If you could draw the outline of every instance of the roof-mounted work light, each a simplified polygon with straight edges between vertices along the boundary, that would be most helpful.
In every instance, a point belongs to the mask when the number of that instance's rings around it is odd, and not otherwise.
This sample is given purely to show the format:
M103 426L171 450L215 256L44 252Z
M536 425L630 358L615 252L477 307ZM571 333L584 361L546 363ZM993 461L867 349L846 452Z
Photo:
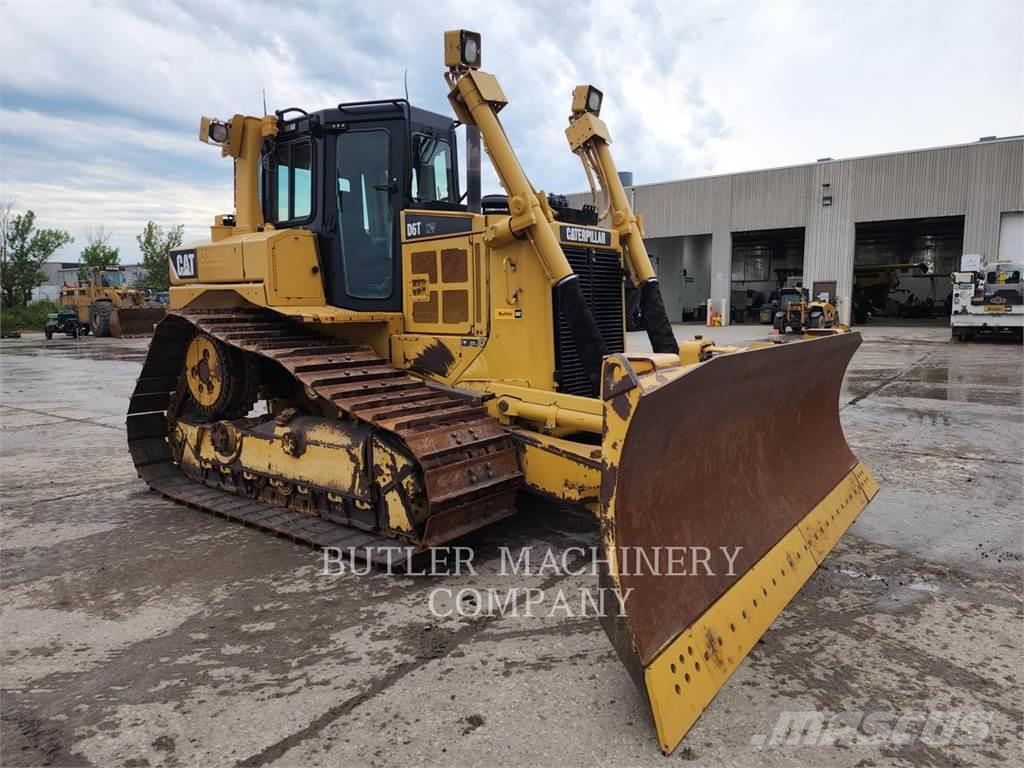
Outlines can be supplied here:
M481 65L481 34L465 30L452 30L445 32L445 66L450 68L465 67L478 70Z
M226 145L230 138L230 128L228 123L216 119L203 116L201 119L200 132L200 140L208 144Z
M599 116L601 107L603 100L603 93L598 89L591 85L577 85L573 93L572 110L573 114L580 114L587 112Z

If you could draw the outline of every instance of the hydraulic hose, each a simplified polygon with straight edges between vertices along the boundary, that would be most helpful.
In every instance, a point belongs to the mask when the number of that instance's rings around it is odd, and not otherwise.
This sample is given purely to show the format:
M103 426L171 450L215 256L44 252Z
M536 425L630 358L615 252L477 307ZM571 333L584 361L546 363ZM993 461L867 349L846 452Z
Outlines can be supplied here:
M640 285L641 297L641 309L647 332L654 353L679 354L679 345L675 337L668 319L657 278L649 278Z

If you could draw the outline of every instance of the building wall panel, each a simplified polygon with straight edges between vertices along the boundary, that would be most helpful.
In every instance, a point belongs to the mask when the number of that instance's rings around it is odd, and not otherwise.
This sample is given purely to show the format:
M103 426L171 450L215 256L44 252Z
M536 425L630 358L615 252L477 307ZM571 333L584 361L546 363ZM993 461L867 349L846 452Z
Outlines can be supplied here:
M1023 142L980 144L969 148L972 162L968 179L964 241L964 250L968 253L977 253L989 257L997 255L999 238L999 223L1002 212L1024 211L1024 140Z
M852 292L852 270L855 239L855 228L852 217L854 198L855 169L846 163L827 163L814 166L810 185L814 192L807 197L806 212L804 270L804 285L810 287L816 281L835 281L838 306L842 315L846 316L849 311ZM825 196L831 196L831 205L822 204Z
M964 251L992 255L998 250L1000 213L1024 210L1024 137L948 147L637 186L632 189L635 210L642 214L648 239L711 234L711 297L729 299L732 232L795 227L805 227L805 282L836 280L839 301L844 302L844 317L849 317L856 223L897 219L965 216ZM590 194L569 196L574 206L590 201ZM822 194L832 194L832 205L822 206Z
M795 227L803 226L805 213L808 182L810 166L733 175L730 223L731 231L746 231Z
M859 222L958 215L964 214L966 202L969 157L964 146L955 148L881 156L841 162L852 170L852 216Z

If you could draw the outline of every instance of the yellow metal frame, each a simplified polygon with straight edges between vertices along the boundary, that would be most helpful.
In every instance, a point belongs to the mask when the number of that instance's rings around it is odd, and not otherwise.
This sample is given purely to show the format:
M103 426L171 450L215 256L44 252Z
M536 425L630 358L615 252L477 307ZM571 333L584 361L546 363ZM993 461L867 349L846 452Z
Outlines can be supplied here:
M178 441L183 447L181 460L184 464L207 470L235 466L239 469L285 480L299 486L307 486L347 496L368 503L372 501L371 480L358 454L364 448L361 442L325 420L325 424L302 430L302 455L291 455L284 450L282 438L293 430L287 426L276 426L272 435L259 434L227 424L225 426L231 436L231 448L226 455L215 449L208 426L182 422L177 423Z
M878 491L877 483L863 464L859 463L806 517L791 530L696 621L663 650L643 672L661 749L668 755L675 748L756 643L823 561L838 540Z
M519 451L524 478L530 490L546 498L572 504L579 504L595 514L599 506L601 472L600 451L593 446L521 429L510 428L509 432L515 440Z

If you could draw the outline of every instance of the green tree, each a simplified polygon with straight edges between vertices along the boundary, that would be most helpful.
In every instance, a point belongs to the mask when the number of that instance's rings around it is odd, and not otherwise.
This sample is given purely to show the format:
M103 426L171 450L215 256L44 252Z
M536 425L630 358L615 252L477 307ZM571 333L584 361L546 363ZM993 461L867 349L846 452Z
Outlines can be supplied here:
M41 266L59 249L74 240L67 231L56 229L36 229L36 215L31 209L22 214L14 214L14 200L0 204L0 297L5 308L29 303L32 289L42 284L46 278Z
M139 283L139 287L152 291L167 291L169 286L169 251L183 243L184 225L178 225L164 229L152 221L148 221L143 230L136 238L142 255L141 265L145 272Z
M90 230L87 236L87 246L82 250L79 260L82 266L79 271L80 280L87 280L91 269L118 265L120 261L119 249L108 244L112 234L102 226L95 230Z

